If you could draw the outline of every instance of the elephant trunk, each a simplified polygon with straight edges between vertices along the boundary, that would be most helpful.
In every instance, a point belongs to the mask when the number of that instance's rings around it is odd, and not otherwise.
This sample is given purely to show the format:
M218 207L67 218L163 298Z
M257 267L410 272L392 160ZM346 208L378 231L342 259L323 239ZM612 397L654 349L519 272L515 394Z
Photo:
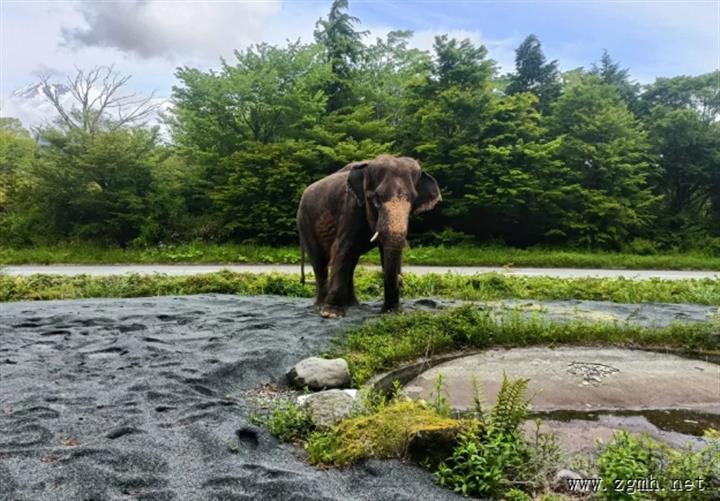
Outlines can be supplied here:
M383 247L383 260L382 265L384 276L384 297L383 312L396 310L399 306L399 298L400 294L399 287L399 276L401 269L403 247L391 247L391 248Z
M384 274L384 302L383 311L397 310L399 304L399 276L401 272L402 256L406 241L408 226L408 221L411 205L407 200L400 198L394 198L383 205L383 210L378 222L378 230L383 250L383 259L382 266Z

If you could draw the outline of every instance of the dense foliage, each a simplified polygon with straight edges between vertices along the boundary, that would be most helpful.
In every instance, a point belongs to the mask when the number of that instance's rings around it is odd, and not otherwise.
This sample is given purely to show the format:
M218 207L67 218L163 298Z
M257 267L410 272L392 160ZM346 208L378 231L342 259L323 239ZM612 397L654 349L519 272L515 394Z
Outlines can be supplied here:
M414 156L439 180L445 202L413 224L416 239L428 243L505 242L516 246L557 245L651 253L657 250L720 249L720 73L657 79L652 85L639 85L606 52L591 68L560 72L556 61L547 61L538 38L530 34L517 50L515 72L502 76L485 47L443 36L437 37L432 53L410 48L411 32L396 31L369 43L343 0L335 0L327 18L317 21L314 43L291 42L284 46L260 45L236 51L235 58L210 71L179 67L167 118L168 140L148 128L103 124L89 131L58 124L35 131L34 138L10 119L0 123L0 242L17 246L62 241L90 241L101 244L134 245L194 241L288 244L296 242L294 215L301 192L310 183L352 161L387 152Z

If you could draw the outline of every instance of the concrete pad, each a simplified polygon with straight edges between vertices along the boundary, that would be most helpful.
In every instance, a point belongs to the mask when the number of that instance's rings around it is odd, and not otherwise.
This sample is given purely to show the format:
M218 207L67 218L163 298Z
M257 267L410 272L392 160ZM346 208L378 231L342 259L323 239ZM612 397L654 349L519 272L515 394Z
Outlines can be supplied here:
M532 411L577 410L599 410L685 409L707 413L720 414L720 365L666 354L645 351L594 347L564 347L553 349L541 347L506 349L493 350L443 363L421 374L406 385L405 393L411 397L431 400L435 398L435 387L438 375L442 374L445 392L452 407L460 411L472 409L476 395L480 395L486 408L494 403L505 373L511 378L530 378L528 395L532 397Z

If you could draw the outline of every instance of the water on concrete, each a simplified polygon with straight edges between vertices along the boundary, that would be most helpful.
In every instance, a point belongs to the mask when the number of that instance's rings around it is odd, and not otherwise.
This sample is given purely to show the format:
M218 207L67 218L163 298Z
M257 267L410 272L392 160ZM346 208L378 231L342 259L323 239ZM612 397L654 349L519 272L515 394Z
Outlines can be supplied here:
M479 399L485 409L494 403L505 374L510 379L527 378L532 415L544 419L543 429L556 431L565 452L586 452L594 448L595 439L610 440L614 431L622 428L647 433L676 447L697 440L709 427L720 428L720 364L647 351L594 347L531 347L491 350L442 363L420 374L406 385L404 391L406 395L431 401L437 397L437 385L440 377L443 392L454 410L461 413L474 410Z

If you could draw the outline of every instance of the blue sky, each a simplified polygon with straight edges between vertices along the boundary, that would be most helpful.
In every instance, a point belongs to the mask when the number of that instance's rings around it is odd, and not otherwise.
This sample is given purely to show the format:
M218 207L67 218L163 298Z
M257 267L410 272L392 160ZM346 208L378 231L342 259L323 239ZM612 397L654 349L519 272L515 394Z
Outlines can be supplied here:
M206 69L218 66L219 56L231 57L233 49L259 42L282 43L287 39L311 39L315 20L329 10L330 1L280 0L236 1L232 0L184 1L159 0L108 2L2 0L0 10L0 97L36 79L38 72L67 73L78 67L114 63L120 72L133 74L132 85L143 93L156 89L159 95L169 95L176 66L185 64ZM484 44L505 71L512 70L514 50L529 32L540 36L547 58L558 60L563 70L592 64L606 47L612 57L631 69L631 76L646 84L658 76L707 73L720 67L720 0L674 2L664 1L372 1L350 0L350 12L363 21L359 28L371 30L373 38L393 29L415 30L414 45L428 50L436 34L446 33Z
M659 1L602 1L457 1L441 2L415 1L410 2L355 2L352 11L368 25L404 25L416 31L460 30L477 33L490 50L490 55L500 61L505 69L511 65L515 48L526 35L532 32L541 38L547 58L558 59L564 69L587 65L597 60L604 49L631 69L636 78L646 82L658 76L706 73L720 66L720 1L679 2Z

